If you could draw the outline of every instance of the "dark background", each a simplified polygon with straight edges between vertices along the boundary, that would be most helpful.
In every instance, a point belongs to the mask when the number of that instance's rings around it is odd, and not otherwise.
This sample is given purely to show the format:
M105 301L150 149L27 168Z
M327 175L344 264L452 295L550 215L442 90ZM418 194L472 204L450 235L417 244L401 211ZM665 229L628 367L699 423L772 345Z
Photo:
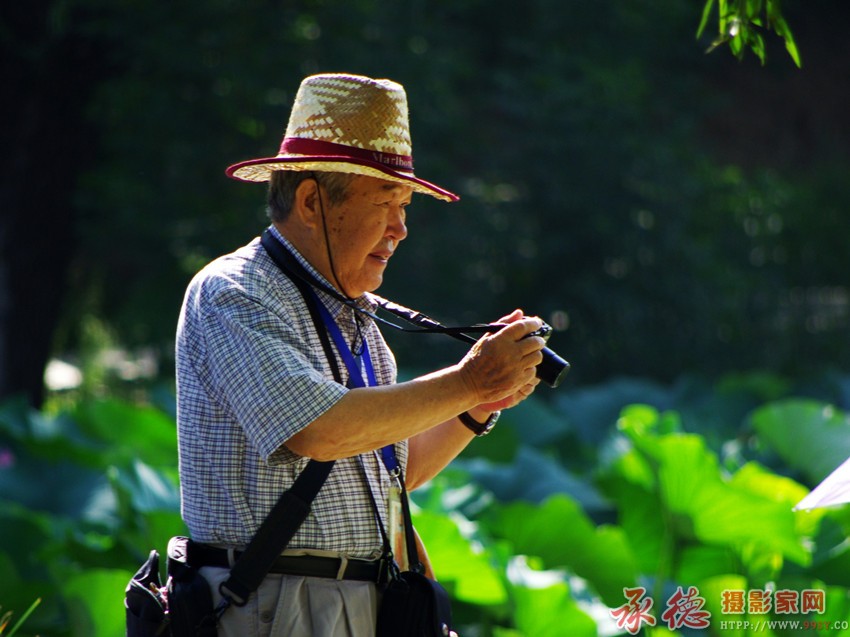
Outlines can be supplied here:
M729 371L764 369L799 379L846 365L850 351L850 293L847 286L848 149L850 145L850 44L844 32L850 13L846 1L787 2L782 5L802 55L803 69L795 67L778 36L766 32L767 65L748 54L739 62L725 47L706 54L712 35L695 38L703 3L685 0L598 2L535 0L522 4L481 0L385 2L361 0L326 2L80 0L4 3L0 9L0 66L3 80L0 197L0 397L23 392L35 406L43 400L42 370L50 355L78 361L98 342L155 353L160 378L169 379L174 329L185 284L206 261L250 241L264 227L264 187L228 180L222 171L233 162L276 153L295 91L304 75L316 72L350 72L395 79L408 89L417 174L462 195L460 203L446 204L417 196L409 216L410 236L394 259L380 294L450 323L492 320L518 306L560 328L549 343L574 365L569 382L582 385L625 374L667 381L686 373L713 377ZM464 347L444 338L387 334L403 369L429 368L455 361Z

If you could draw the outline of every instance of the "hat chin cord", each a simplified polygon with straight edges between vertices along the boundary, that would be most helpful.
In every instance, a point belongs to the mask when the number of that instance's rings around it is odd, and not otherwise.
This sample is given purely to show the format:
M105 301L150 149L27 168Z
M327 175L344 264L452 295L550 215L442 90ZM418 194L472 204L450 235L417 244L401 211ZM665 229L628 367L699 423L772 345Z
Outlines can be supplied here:
M344 289L337 274L331 248L329 237L328 226L323 203L323 198L321 194L321 184L315 172L311 172L312 177L317 186L317 194L322 222L323 233L326 245L326 252L333 282L342 294L348 299L352 300Z
M311 172L312 176L317 186L317 193L319 204L323 230L326 246L326 252L333 281L342 296L352 304L355 300L347 294L337 274L331 248L329 237L328 227L323 200L321 193L321 184L315 172ZM362 334L362 324L363 318L358 312L354 312L354 321L357 335L351 347L356 356L360 354L357 344L358 342L362 345L365 341Z

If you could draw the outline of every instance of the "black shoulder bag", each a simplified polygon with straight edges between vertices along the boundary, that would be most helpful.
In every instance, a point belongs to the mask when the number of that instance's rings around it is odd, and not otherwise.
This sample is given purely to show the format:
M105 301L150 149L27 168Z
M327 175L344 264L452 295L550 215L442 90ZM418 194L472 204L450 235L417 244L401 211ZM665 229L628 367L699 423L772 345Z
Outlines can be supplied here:
M367 490L373 507L384 545L384 558L389 571L378 613L376 637L448 637L451 629L451 608L448 594L440 584L426 577L417 551L407 495L399 466L393 473L399 482L407 552L411 570L401 572L393 560L391 545L384 526L361 459L360 464ZM267 252L279 267L299 288L306 299L312 297L317 311L319 302L307 286L310 285L328 291L266 230L261 240ZM318 319L314 316L318 328Z
M376 637L448 637L451 630L452 620L450 599L448 593L438 582L427 577L417 551L407 492L401 475L398 475L401 486L401 501L405 532L405 539L410 571L399 571L392 559L387 560L391 564L388 582L384 590L378 613ZM389 539L378 515L378 522L384 542L384 552L387 557L392 557ZM373 495L372 501L377 513L377 507Z
M217 633L217 621L230 605L242 606L261 583L273 564L307 516L312 501L327 477L334 463L311 460L300 474L291 488L283 493L246 548L236 560L229 577L219 588L224 600L215 609L209 585L193 562L193 542L187 537L174 537L168 544L167 586L161 587L159 571L159 553L154 549L147 559L125 588L126 637L214 637Z
M334 463L311 460L290 488L282 494L246 548L233 565L229 578L219 587L224 601L215 609L208 581L200 574L192 559L192 540L184 537L174 537L169 543L166 587L161 585L159 568L160 556L154 549L129 582L125 590L126 637L216 637L218 619L231 605L242 606L259 586L271 567L308 515L311 503L329 475ZM314 298L303 281L291 277L304 297L335 379L342 384L340 372Z

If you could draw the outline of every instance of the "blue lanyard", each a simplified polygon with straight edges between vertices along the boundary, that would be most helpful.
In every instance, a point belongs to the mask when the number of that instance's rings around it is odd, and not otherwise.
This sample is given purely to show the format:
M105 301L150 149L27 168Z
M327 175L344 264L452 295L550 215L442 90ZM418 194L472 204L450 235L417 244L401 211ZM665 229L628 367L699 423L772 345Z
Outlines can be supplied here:
M320 300L313 289L308 288L316 302L321 317L344 363L349 375L348 388L357 388L378 385L367 343L363 339L362 354L358 357L353 354L339 327L324 304ZM382 460L387 470L392 477L397 478L401 471L400 464L395 453L394 445L387 445L381 449ZM358 358L362 361L366 376L365 382L360 366L357 361Z

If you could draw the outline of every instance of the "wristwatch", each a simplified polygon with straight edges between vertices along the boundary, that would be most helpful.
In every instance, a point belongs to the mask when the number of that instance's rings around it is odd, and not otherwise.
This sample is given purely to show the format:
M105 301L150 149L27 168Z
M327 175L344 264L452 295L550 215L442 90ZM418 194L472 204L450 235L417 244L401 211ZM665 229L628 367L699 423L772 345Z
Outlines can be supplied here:
M467 410L467 412L460 413L458 417L463 424L477 436L483 436L487 434L492 430L499 418L501 413L500 411L493 412L487 419L485 422L481 423L474 419Z

